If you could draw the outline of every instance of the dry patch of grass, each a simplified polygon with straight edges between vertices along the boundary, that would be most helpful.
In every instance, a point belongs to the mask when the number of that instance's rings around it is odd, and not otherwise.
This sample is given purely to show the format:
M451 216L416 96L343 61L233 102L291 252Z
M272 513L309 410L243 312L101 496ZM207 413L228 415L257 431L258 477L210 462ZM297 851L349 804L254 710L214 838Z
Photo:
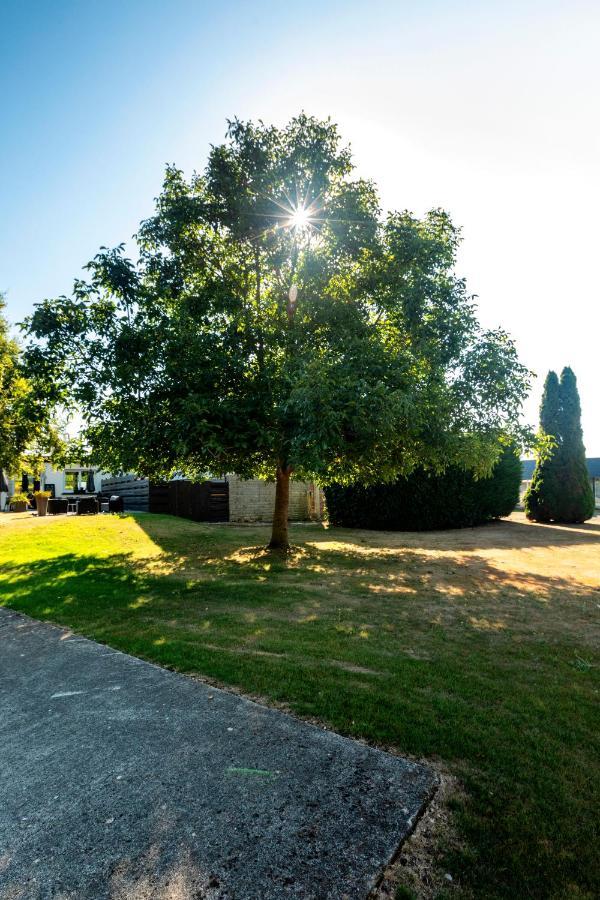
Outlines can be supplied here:
M40 618L53 620L126 651L268 700L314 720L324 720L340 731L402 753L439 762L467 790L444 807L451 826L436 832L434 857L454 881L441 881L425 860L418 864L437 891L448 888L477 896L594 897L598 894L599 713L600 521L574 527L531 525L516 513L510 520L475 529L421 534L371 532L306 526L291 529L297 552L285 558L265 552L268 528L205 526L165 516L36 519L30 516L0 517L0 597L1 602ZM427 897L429 888L412 877L405 881Z

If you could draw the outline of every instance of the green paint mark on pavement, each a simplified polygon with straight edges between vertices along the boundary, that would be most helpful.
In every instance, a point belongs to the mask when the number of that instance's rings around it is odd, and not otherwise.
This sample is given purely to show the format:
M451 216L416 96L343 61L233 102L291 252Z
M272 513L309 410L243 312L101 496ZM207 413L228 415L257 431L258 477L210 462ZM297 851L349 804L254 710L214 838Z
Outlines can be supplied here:
M255 776L270 777L277 774L269 770L241 767L237 767L229 766L226 771L228 774L232 774L246 776Z

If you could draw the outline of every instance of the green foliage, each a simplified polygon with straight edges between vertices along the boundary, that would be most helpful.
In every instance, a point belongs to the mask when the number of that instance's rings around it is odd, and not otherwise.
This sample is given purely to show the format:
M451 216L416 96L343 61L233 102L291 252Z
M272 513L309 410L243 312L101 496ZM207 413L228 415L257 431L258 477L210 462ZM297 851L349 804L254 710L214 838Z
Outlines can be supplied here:
M554 436L558 435L560 431L560 386L558 377L554 371L550 370L545 381L540 410L540 429L544 435Z
M38 472L44 459L51 456L60 443L60 438L50 419L51 406L47 401L45 389L38 378L27 374L17 342L10 338L8 324L3 314L6 302L0 294L0 470L12 475L21 469Z
M11 473L15 469L24 450L33 433L32 410L35 400L31 384L24 376L21 368L18 344L9 337L8 324L3 314L5 303L0 294L0 469Z
M9 503L11 504L24 503L28 503L28 496L24 493L16 493L9 497Z
M594 515L595 503L589 474L587 468L581 423L581 409L576 378L572 370L566 366L561 375L560 391L561 411L561 433L560 458L562 469L563 488L559 516L562 521L582 522Z
M391 483L370 486L354 485L350 486L332 485L325 489L330 523L341 526L388 530L429 530L473 526L511 513L517 504L521 477L521 462L513 448L505 448L490 477L476 479L473 472L453 466L447 469L443 474L435 475L420 469Z
M76 281L72 296L41 302L27 325L34 339L29 355L30 368L52 386L53 400L77 402L86 422L85 439L97 462L109 471L132 470L158 478L179 471L192 476L232 470L245 477L273 475L278 466L324 483L386 480L419 466L441 470L449 463L489 472L497 457L499 432L517 432L519 411L528 386L528 372L519 364L513 343L502 331L484 331L477 322L473 302L453 268L460 234L445 212L436 209L420 220L403 211L382 216L374 185L354 176L350 151L342 145L335 125L300 114L283 129L233 120L224 143L211 149L205 173L186 180L179 169L168 167L154 216L139 227L137 261L126 259L122 247L103 249L88 266L89 282Z
M410 888L404 885L397 885L395 893L395 900L417 900L417 896L414 891Z
M581 410L575 374L568 366L562 370L560 384L554 371L548 372L540 412L540 433L543 450L538 452L536 464L531 484L525 498L525 510L527 517L535 521L576 523L585 521L594 515L595 503L589 475L587 469L581 424Z

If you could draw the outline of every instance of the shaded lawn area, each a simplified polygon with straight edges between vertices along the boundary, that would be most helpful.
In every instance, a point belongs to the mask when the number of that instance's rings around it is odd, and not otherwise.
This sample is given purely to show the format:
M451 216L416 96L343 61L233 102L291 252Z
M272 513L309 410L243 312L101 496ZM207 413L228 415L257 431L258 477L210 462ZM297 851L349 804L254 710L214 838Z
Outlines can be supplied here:
M203 674L289 705L294 712L322 719L339 731L442 763L465 783L468 800L456 802L456 821L467 847L447 860L448 871L477 897L594 897L600 894L597 826L600 795L599 688L600 524L566 527L529 525L520 517L481 528L426 534L397 534L304 526L291 529L299 552L289 559L272 557L262 550L269 533L265 527L206 526L167 516L141 516L40 519L22 516L0 526L0 603L35 617L63 624L92 638L181 671Z

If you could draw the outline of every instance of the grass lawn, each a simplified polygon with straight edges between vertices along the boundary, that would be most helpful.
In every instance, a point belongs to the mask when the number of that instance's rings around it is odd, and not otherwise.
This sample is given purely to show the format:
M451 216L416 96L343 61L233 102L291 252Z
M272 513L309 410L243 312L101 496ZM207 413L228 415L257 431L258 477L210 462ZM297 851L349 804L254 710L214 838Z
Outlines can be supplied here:
M465 846L445 861L456 882L476 897L599 897L600 667L598 624L600 609L600 523L568 527L530 525L520 517L481 528L433 534L393 534L304 526L291 529L300 551L289 559L272 558L261 549L267 539L266 527L205 526L166 516L141 516L38 519L25 516L0 516L0 603L35 617L60 623L108 644L181 671L199 673L286 704L297 713L322 719L339 731L445 765L466 787L466 799L455 802L454 817Z

